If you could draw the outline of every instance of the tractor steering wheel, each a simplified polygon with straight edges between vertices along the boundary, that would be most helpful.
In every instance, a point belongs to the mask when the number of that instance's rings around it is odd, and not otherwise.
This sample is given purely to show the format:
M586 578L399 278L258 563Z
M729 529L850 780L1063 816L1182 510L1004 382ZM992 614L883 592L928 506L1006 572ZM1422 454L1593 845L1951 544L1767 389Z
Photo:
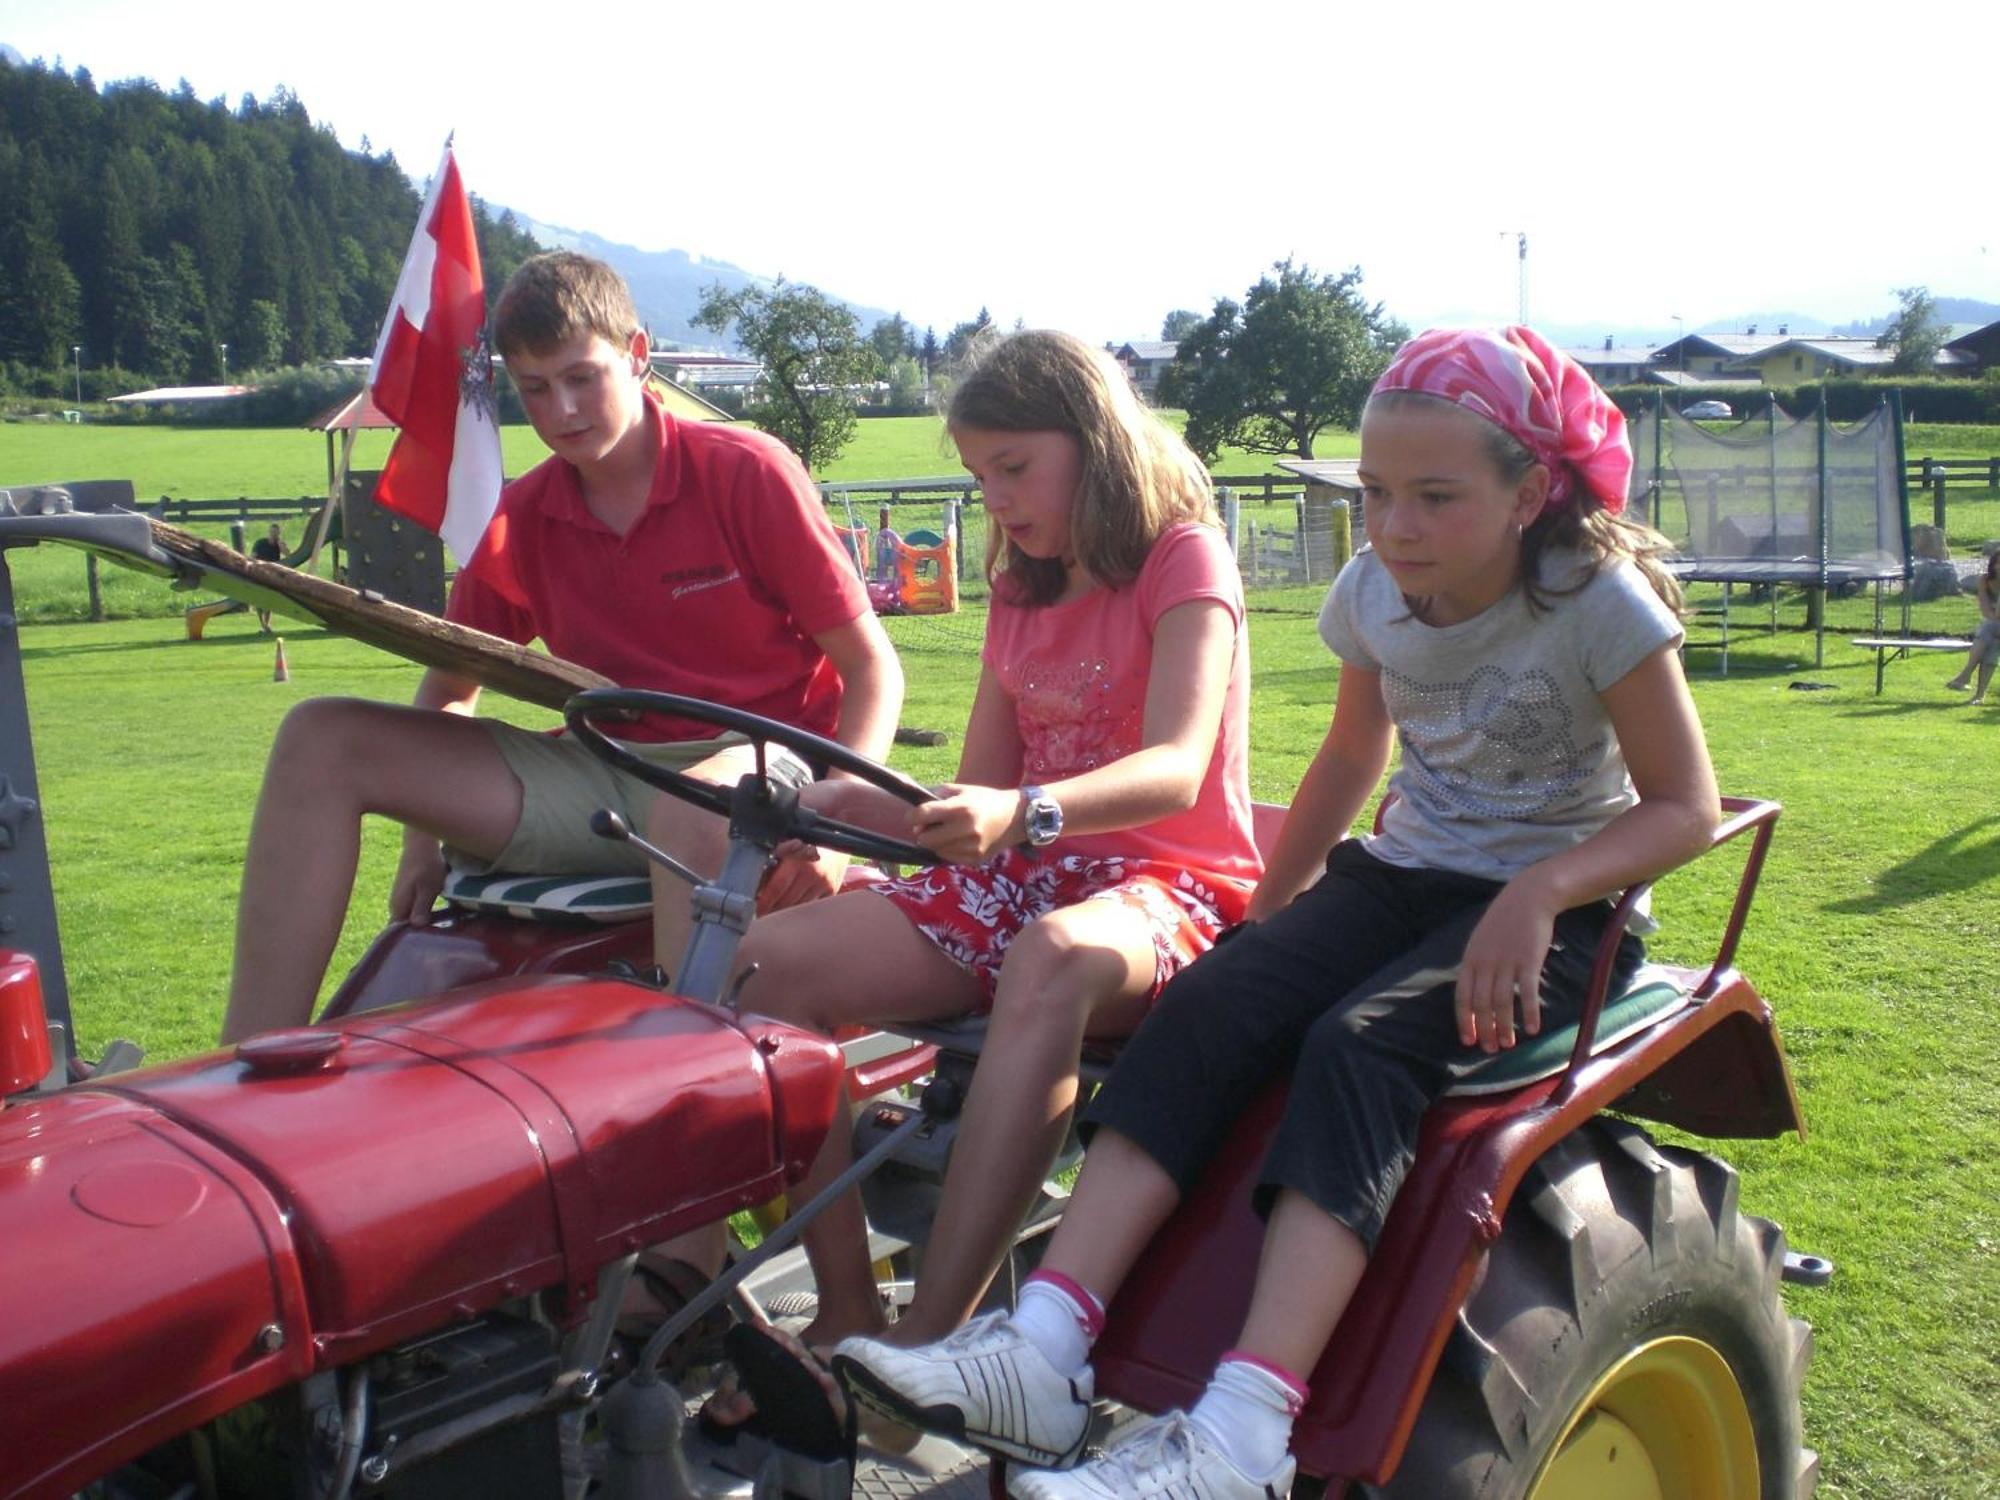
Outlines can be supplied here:
M592 720L611 714L661 713L708 724L746 736L758 749L758 775L764 775L763 746L768 743L787 748L811 764L842 770L914 806L935 800L931 789L839 743L795 726L710 701L657 691L609 688L584 691L569 699L563 711L567 727L585 747L607 763L675 797L728 819L732 816L733 790L644 759L602 732ZM886 863L937 865L941 857L921 845L828 817L795 803L783 832L785 837Z

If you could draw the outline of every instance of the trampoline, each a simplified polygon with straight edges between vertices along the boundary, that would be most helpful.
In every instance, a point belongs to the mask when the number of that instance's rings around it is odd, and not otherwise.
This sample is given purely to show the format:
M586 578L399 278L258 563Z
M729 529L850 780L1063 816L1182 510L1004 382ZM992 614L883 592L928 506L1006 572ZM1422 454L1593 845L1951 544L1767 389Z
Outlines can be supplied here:
M1677 548L1669 566L1684 582L1721 584L1720 640L1689 645L1721 648L1721 670L1727 674L1733 593L1740 586L1765 593L1771 631L1777 630L1777 588L1783 584L1817 592L1874 585L1876 634L1882 631L1883 584L1903 582L1903 633L1908 634L1910 550L1900 402L1891 396L1861 423L1843 427L1828 422L1823 406L1809 417L1790 417L1771 399L1764 412L1721 432L1711 431L1657 402L1630 425L1636 461L1630 495L1631 510L1667 536ZM1815 603L1809 610L1815 637L1815 665L1824 665L1824 611Z

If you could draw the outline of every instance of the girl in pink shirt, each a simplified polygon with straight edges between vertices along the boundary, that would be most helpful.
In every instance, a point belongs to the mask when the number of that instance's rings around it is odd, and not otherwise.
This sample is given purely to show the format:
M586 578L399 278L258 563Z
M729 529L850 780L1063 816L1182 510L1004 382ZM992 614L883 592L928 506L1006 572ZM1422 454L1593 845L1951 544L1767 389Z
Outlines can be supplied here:
M916 810L856 781L824 781L807 793L824 812L912 838L949 861L905 878L759 918L739 949L743 1008L822 1028L991 1013L915 1300L888 1336L916 1343L941 1337L970 1316L1049 1168L1074 1101L1083 1038L1129 1034L1168 978L1240 918L1262 866L1253 840L1246 766L1248 665L1240 575L1216 522L1208 476L1180 439L1145 409L1110 358L1067 334L1026 331L1001 340L954 391L946 421L964 464L978 481L991 524L987 567L993 594L980 674L956 780ZM811 1343L884 1328L855 1194L805 1236L821 1293ZM799 1195L801 1202L850 1160L849 1132L835 1128Z

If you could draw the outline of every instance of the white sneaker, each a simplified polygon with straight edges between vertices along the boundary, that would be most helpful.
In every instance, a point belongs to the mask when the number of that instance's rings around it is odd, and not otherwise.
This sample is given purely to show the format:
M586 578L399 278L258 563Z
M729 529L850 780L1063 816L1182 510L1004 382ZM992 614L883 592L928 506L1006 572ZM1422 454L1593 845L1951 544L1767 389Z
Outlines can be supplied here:
M909 1350L864 1337L845 1338L835 1349L831 1368L855 1399L895 1420L945 1434L1042 1468L1065 1468L1080 1457L1090 1423L1093 1380L1088 1366L1076 1378L1060 1374L1040 1351L1013 1328L1004 1312L979 1317L939 1342Z
M1289 1494L1297 1464L1288 1454L1274 1472L1260 1479L1242 1473L1186 1414L1176 1411L1134 1427L1099 1459L1068 1472L1016 1470L1010 1478L1008 1493L1017 1500L1280 1500Z

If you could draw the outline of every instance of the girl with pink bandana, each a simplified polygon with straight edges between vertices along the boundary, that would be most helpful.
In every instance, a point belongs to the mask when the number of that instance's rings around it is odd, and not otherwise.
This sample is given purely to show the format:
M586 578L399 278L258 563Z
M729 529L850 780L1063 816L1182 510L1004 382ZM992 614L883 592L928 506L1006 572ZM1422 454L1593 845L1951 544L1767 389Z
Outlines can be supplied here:
M912 1351L851 1339L835 1364L864 1402L965 1435L1040 1468L1016 1470L1010 1492L1019 1497L1270 1496L1290 1486L1289 1428L1408 1167L1427 1105L1525 1034L1575 1019L1614 894L1699 854L1721 814L1712 769L1679 662L1679 591L1657 561L1665 540L1622 517L1632 461L1621 415L1578 365L1528 329L1428 331L1402 348L1375 387L1361 421L1361 468L1368 544L1334 582L1319 624L1342 666L1330 730L1302 781L1242 930L1172 981L1087 1113L1091 1153L1051 1247L1012 1315L979 1319L943 1342ZM1284 1071L1294 1078L1287 1113L1262 1171L1257 1205L1269 1224L1247 1323L1196 1407L1143 1424L1096 1462L1077 1470L1092 1387L1088 1353L1108 1300L1253 1099ZM1348 838L1395 745L1402 750L1378 833ZM1640 962L1639 940L1626 935L1614 984Z

